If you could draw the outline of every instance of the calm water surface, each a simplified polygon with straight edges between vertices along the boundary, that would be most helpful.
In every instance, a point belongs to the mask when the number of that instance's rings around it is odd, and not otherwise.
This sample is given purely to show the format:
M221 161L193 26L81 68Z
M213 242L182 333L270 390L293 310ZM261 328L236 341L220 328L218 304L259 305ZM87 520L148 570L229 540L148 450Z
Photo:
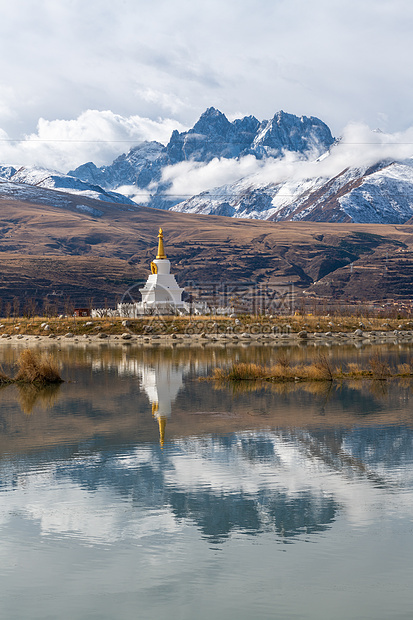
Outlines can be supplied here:
M340 385L258 386L236 389L198 380L231 359L270 362L276 354L272 347L212 348L65 347L61 350L54 348L67 381L60 388L41 391L10 386L0 390L0 619L188 620L315 619L411 619L413 615L413 395L411 381L379 383L356 382ZM367 359L376 349L344 347L325 351L337 363ZM393 345L384 352L394 364L411 359L410 345ZM3 368L9 371L19 351L5 344L0 350ZM315 353L308 348L286 350L298 359L309 359Z

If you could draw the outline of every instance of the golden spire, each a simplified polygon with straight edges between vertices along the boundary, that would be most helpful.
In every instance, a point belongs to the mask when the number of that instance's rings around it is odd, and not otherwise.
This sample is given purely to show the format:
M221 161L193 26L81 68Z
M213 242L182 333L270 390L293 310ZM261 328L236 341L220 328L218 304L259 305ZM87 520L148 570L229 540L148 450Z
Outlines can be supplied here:
M158 247L158 253L156 257L156 259L165 259L167 258L165 254L163 242L163 234L162 227L161 229L160 227L158 236L159 240Z
M164 445L165 435L165 431L167 419L165 416L159 416L158 418L159 432L159 442L162 449Z

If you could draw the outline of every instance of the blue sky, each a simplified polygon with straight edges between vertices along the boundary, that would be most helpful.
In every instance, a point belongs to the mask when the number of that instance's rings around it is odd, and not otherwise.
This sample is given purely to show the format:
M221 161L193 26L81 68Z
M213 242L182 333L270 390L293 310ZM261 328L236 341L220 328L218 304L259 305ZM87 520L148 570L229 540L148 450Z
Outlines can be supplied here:
M272 116L280 109L299 115L314 115L325 121L337 137L348 122L360 122L388 132L402 131L413 125L413 84L410 65L413 49L413 3L407 0L207 0L201 3L194 0L119 0L115 3L104 0L16 0L12 3L0 0L0 50L3 61L0 77L0 135L3 139L31 137L30 144L0 147L0 162L15 157L34 159L43 148L35 140L69 140L79 139L126 140L123 145L102 148L81 146L77 159L110 160L114 154L127 150L131 141L147 138L165 141L173 127L190 127L207 107L216 106L230 118L252 114L261 120ZM63 167L71 161L62 152L61 161L56 154L56 167Z

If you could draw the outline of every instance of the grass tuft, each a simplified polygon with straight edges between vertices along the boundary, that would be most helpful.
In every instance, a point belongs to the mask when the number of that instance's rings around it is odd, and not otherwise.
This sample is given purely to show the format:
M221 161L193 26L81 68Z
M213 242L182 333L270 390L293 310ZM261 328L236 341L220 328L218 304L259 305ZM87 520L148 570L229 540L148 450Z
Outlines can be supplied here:
M38 354L28 349L21 353L17 363L18 369L14 381L25 383L42 384L41 385L62 383L63 381L59 373L56 361L50 356Z
M238 363L227 369L215 368L213 378L219 380L241 381L246 380L263 380L267 375L264 368L256 364Z
M399 364L397 367L397 374L401 377L407 377L412 375L413 373L413 365L408 363L403 363L405 364Z

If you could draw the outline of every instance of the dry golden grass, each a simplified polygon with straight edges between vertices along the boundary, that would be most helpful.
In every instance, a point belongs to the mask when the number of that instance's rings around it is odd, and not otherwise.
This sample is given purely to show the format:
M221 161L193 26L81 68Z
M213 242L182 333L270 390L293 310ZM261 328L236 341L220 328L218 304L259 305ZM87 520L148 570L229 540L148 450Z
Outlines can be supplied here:
M28 349L21 353L17 362L18 370L14 379L15 381L23 383L44 384L42 385L62 383L64 381L61 377L55 360L50 356L43 354L36 353Z
M268 381L276 383L281 383L305 381L310 382L331 382L335 380L350 379L373 379L377 381L383 381L389 378L398 377L413 377L413 365L407 363L399 365L394 371L387 362L379 356L375 356L369 359L367 369L356 363L348 363L346 371L341 367L334 369L326 356L320 355L315 361L307 363L300 363L292 364L284 359L278 359L275 365L270 368L256 364L237 363L227 368L214 369L213 379L236 382L243 381Z
M332 382L320 381L273 381L265 380L261 381L245 380L238 381L218 380L214 380L213 389L217 391L226 391L231 390L232 393L237 396L250 393L255 393L265 391L284 396L294 392L298 389L314 395L326 397L329 393L332 385ZM359 382L355 382L359 387Z
M362 376L364 372L361 366L357 363L348 363L347 366L347 374L353 377ZM342 372L343 376L346 373Z
M377 330L391 333L401 325L403 329L411 329L412 323L408 319L371 318L351 316L338 319L328 316L277 316L270 318L265 316L239 315L240 325L234 326L234 320L226 316L166 317L142 317L138 319L129 319L130 323L126 330L135 335L166 334L203 334L213 335L228 333L228 329L237 334L248 332L256 335L260 333L297 333L304 330L310 334L314 332L353 332L362 323L366 331ZM31 318L1 318L1 334L47 335L51 333L60 336L68 332L78 335L97 335L100 331L113 335L121 335L126 329L122 324L123 318L117 317L108 318L72 317L59 318L53 317L36 316ZM289 365L288 359L280 355L278 361L283 365ZM44 331L44 323L48 324L50 330Z
M408 363L403 363L405 364L399 364L397 367L397 372L398 376L403 377L407 377L413 375L413 365Z
M241 381L246 380L262 380L266 378L267 374L265 368L256 364L250 363L240 363L232 365L229 369L215 368L213 378L219 380Z

